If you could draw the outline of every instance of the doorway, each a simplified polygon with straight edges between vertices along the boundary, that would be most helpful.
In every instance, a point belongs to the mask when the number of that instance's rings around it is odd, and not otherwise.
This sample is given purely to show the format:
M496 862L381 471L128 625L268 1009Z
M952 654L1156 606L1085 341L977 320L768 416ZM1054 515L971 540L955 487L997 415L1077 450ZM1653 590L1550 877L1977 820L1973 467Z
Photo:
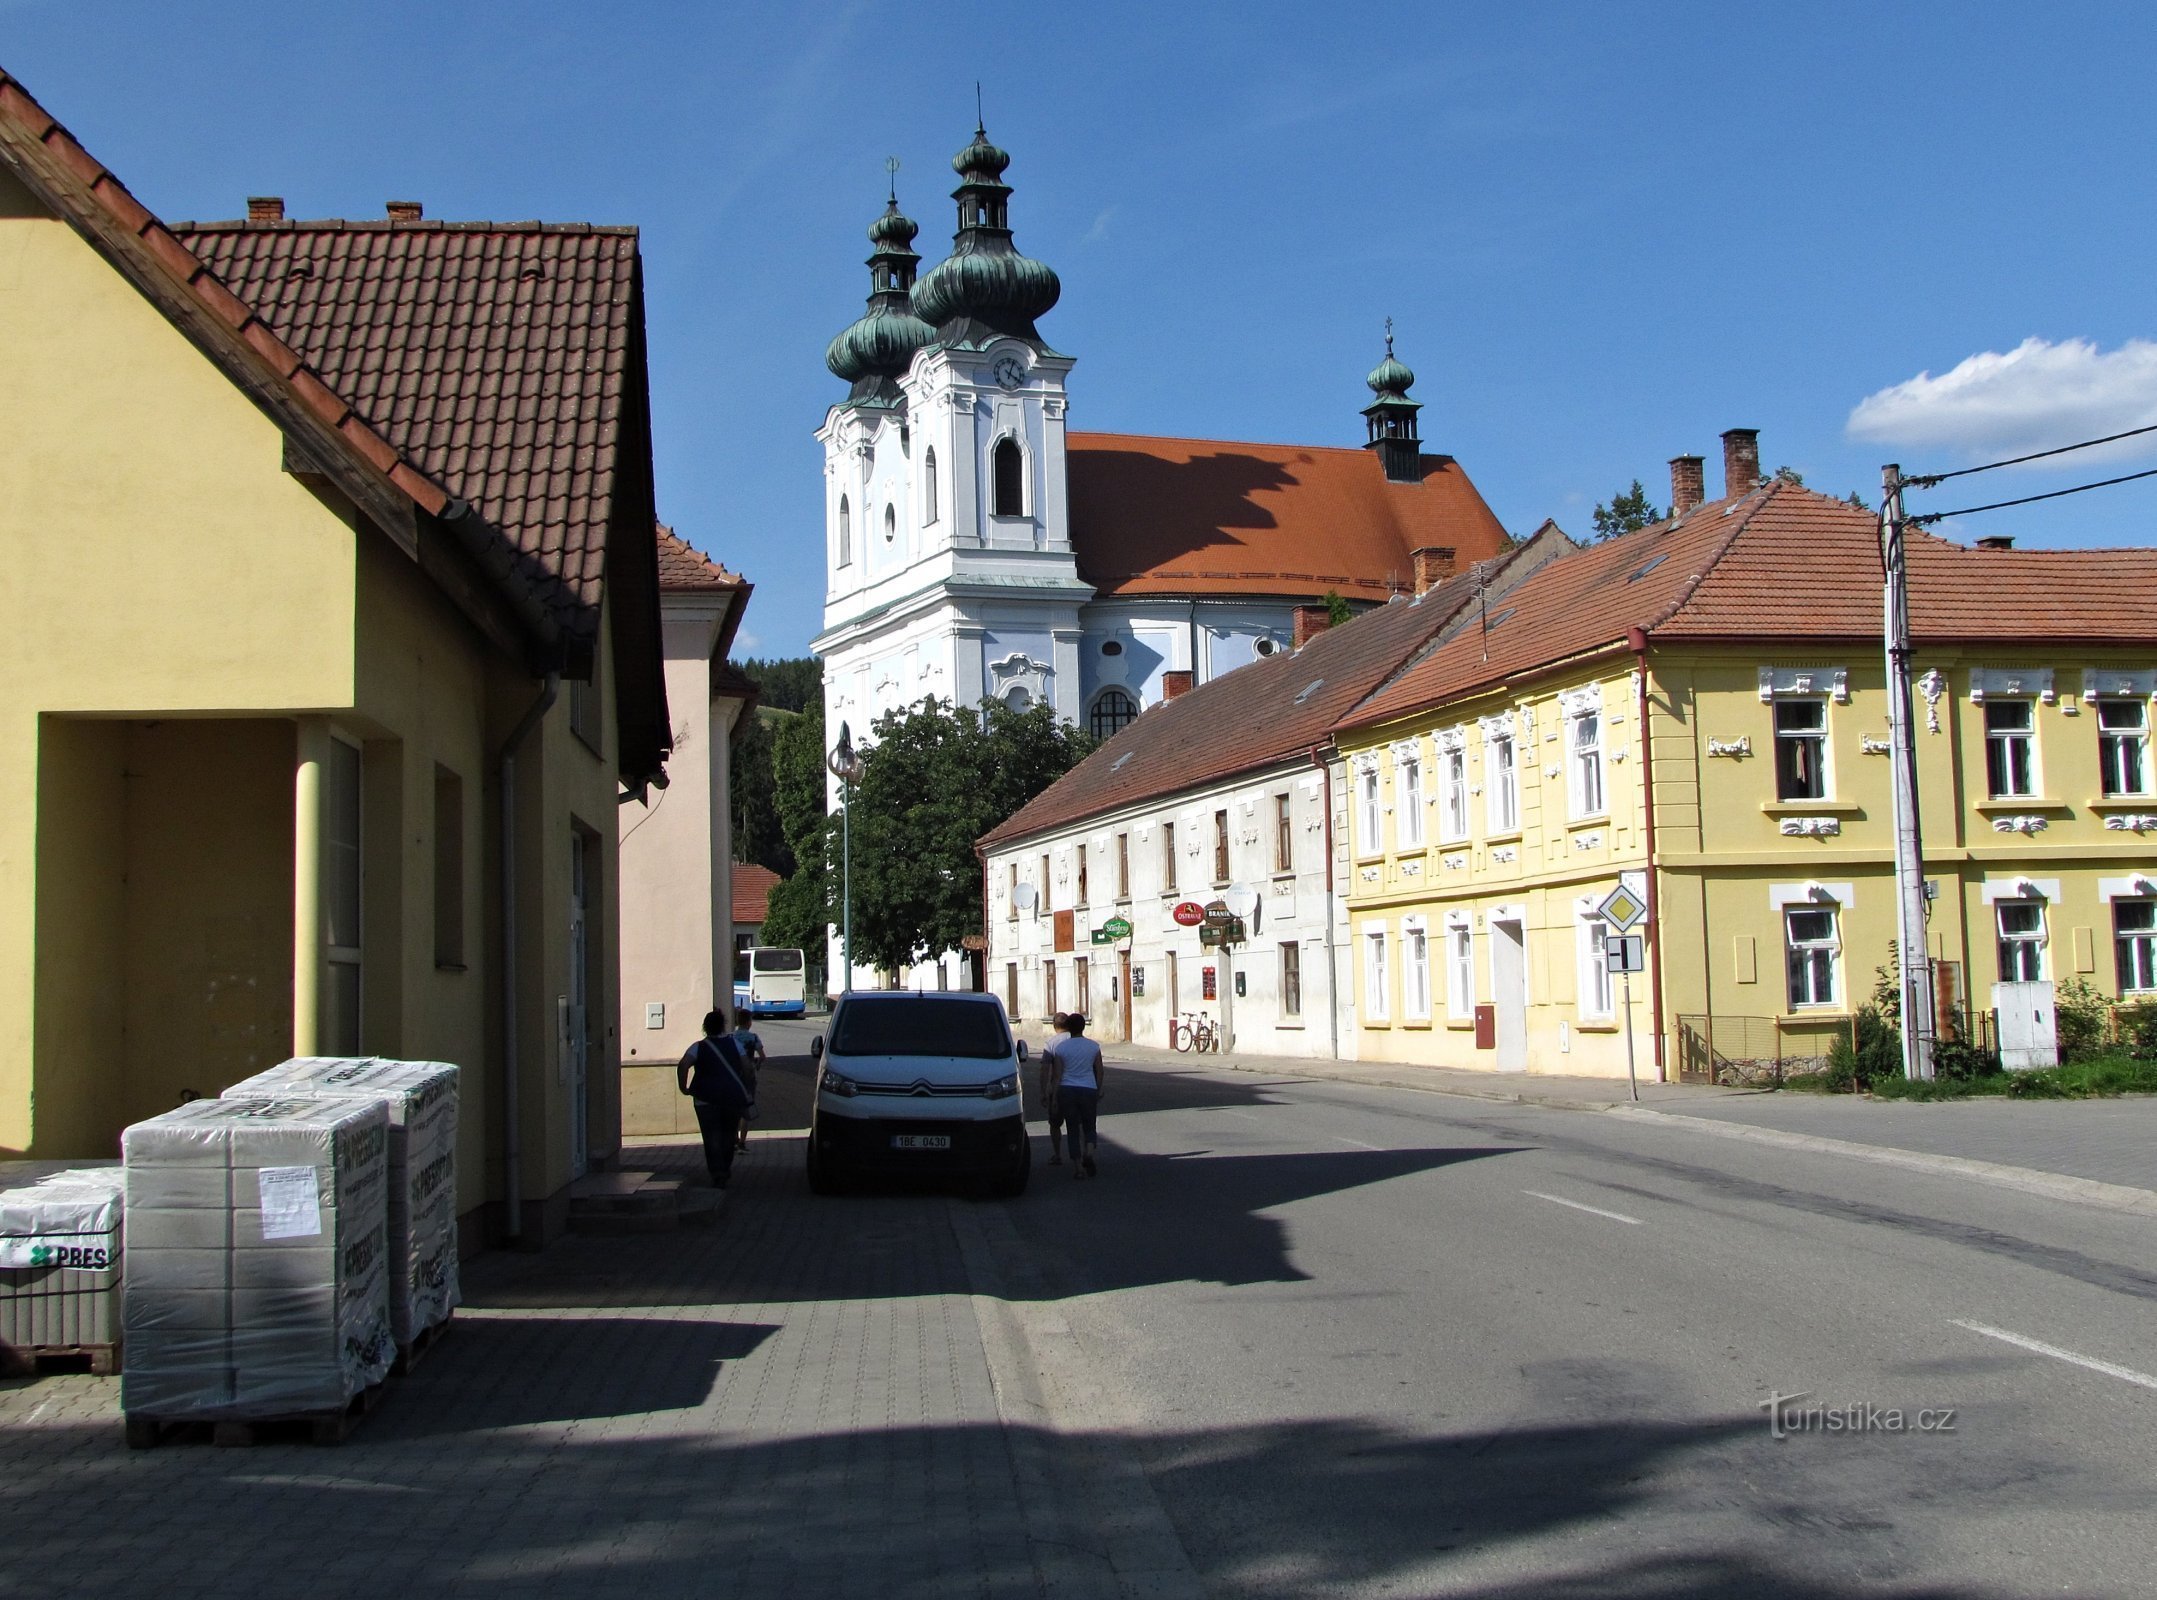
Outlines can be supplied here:
M1119 973L1117 1000L1120 1028L1119 1038L1127 1043L1132 1038L1132 1015L1130 957L1126 950L1119 955Z
M1494 918L1490 922L1496 1058L1498 1071L1525 1071L1527 1067L1526 978L1524 927L1522 920L1501 920Z
M1173 1048L1179 1012L1178 957L1174 951L1166 952L1165 957L1166 1045Z
M1082 1017L1088 1017L1090 1010L1090 967L1089 958L1077 957L1074 962L1074 981L1073 1010Z
M1052 959L1044 961L1044 1006L1047 1018L1052 1024L1060 1010L1058 998L1057 969L1056 963Z

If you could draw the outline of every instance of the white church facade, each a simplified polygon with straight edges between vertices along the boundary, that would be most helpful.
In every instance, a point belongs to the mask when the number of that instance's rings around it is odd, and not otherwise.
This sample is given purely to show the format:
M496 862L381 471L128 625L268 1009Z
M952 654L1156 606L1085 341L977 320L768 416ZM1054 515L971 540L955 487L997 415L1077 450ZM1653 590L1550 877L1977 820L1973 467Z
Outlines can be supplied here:
M1104 739L1163 699L1299 642L1298 624L1335 593L1357 610L1418 589L1445 572L1497 555L1505 532L1454 460L1422 452L1410 371L1390 354L1371 375L1366 442L1358 448L1254 444L1070 431L1068 384L1075 360L1049 346L1036 326L1061 293L1054 271L1016 251L1008 218L1007 156L980 131L956 158L958 226L951 255L916 282L915 225L892 204L871 226L871 290L866 313L831 342L826 363L852 387L817 432L824 449L827 592L823 628L811 646L823 662L827 739L845 723L859 738L881 714L931 695L968 706L990 697L1020 709L1043 703ZM967 980L949 957L909 976L921 985Z

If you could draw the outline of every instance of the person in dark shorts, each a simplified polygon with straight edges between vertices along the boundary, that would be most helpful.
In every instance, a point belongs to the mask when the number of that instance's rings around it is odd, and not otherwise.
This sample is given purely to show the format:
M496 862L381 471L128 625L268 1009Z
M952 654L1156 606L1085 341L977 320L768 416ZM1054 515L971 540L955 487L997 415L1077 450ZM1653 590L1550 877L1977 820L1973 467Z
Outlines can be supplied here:
M1096 1176L1096 1118L1105 1074L1100 1046L1084 1036L1085 1017L1073 1012L1061 1020L1066 1037L1052 1047L1058 1066L1057 1101L1067 1130L1069 1151L1074 1165L1074 1178L1090 1178Z
M739 1053L742 1074L753 1103L757 1092L760 1069L767 1059L765 1047L752 1025L753 1020L747 1010L737 1010L731 1037ZM749 1135L749 1119L745 1113L738 1132L737 1149L746 1151Z
M1048 1125L1049 1151L1048 1165L1061 1164L1063 1157L1063 1116L1058 1097L1059 1084L1056 1042L1052 1041L1041 1051L1037 1071L1037 1089ZM1059 1013L1054 1016L1054 1025L1059 1032L1065 1029L1068 1019L1067 1014Z
M723 1190L728 1186L740 1127L755 1099L737 1047L729 1034L727 1012L715 1008L703 1018L704 1037L683 1056L677 1069L680 1092L693 1098L711 1186Z

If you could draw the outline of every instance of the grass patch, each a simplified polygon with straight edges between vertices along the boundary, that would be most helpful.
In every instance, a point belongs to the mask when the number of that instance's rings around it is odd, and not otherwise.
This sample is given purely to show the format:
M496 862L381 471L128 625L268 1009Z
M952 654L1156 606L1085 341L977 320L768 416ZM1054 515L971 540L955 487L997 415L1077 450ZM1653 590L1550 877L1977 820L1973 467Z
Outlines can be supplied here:
M1868 1088L1874 1098L1888 1100L1933 1101L1984 1096L2018 1099L2080 1099L2135 1094L2157 1094L2157 1062L2115 1055L2043 1069L2019 1072L2001 1072L1966 1078L1915 1081L1894 1077L1874 1078Z

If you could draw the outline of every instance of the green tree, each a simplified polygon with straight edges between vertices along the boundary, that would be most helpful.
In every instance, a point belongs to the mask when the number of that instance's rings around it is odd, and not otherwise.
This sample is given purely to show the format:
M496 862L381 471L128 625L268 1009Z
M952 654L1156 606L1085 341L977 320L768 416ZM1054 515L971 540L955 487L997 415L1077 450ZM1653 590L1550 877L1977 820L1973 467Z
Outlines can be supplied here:
M1093 748L1091 739L1058 719L1046 703L1019 713L990 700L978 711L962 711L945 701L928 698L878 718L864 743L862 780L855 788L851 847L854 957L857 963L895 969L956 945L982 928L982 872L974 842L1077 764Z
M779 828L794 861L794 868L770 894L763 936L765 944L820 952L825 944L825 928L833 918L832 821L826 814L823 713L820 697L800 714L777 722L772 739L772 801Z
M1662 520L1666 514L1649 500L1640 480L1635 478L1629 489L1613 496L1608 504L1598 503L1591 514L1596 540L1601 541L1636 531Z
M799 712L822 700L822 662L814 657L794 658L749 658L737 663L743 673L759 685L761 706L769 709Z
M766 712L760 710L738 722L731 741L730 802L734 860L765 866L785 879L795 871L795 859L775 806L773 768L774 724L794 719L794 714L782 711Z
M1327 624L1328 628L1339 626L1353 619L1355 612L1350 603L1339 594L1337 590L1328 590L1321 600L1327 612Z

